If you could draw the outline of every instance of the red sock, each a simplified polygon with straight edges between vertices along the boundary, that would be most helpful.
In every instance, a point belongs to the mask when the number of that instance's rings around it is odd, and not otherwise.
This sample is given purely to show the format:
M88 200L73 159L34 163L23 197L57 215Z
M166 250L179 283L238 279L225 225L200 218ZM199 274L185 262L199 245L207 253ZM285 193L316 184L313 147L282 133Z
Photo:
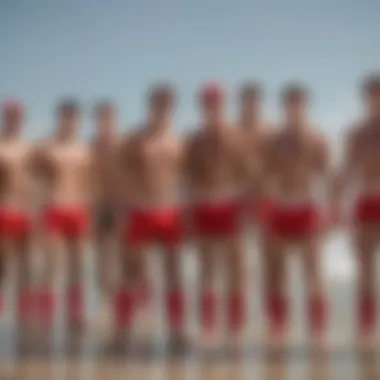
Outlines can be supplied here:
M74 285L68 288L67 297L68 317L69 323L80 323L84 321L85 312L84 291L82 285Z
M118 329L122 329L126 327L128 328L131 326L136 306L136 298L135 293L130 290L120 290L115 297L115 305L114 303L115 311L114 309L116 328Z
M375 327L377 316L377 310L376 303L375 299L373 295L364 295L359 298L359 328L361 332L372 332Z
M326 300L322 295L314 295L309 298L308 303L308 314L310 327L313 332L322 332L326 327L328 315L328 312Z
M185 310L185 300L184 293L180 290L171 290L167 295L166 305L167 309L169 326L171 330L175 330L179 329L183 326Z
M211 292L206 292L201 295L200 307L201 321L201 325L203 329L208 331L212 331L216 328L217 318L217 297L215 293Z
M34 314L36 310L36 293L30 290L23 290L18 294L17 305L17 312L18 320L22 322L23 323L30 321L34 316Z
M38 310L40 321L44 324L50 325L54 322L55 306L55 296L52 290L43 290L39 292L38 291L37 298Z
M240 293L230 294L228 301L228 322L230 330L239 330L244 326L246 318L246 301L243 293L241 291Z
M288 304L287 300L284 296L276 294L269 294L267 300L267 312L269 320L271 327L278 329L282 329L287 327L288 323Z

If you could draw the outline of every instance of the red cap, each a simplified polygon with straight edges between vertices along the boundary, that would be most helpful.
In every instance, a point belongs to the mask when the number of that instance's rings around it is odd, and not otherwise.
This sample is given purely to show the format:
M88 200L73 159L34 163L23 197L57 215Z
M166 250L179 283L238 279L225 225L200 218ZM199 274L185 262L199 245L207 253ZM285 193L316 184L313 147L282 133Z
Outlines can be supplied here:
M20 102L16 101L5 101L2 108L3 115L7 118L22 118L24 114L24 108L22 104Z
M210 104L220 103L223 99L224 101L225 93L223 88L220 84L216 83L208 83L203 86L202 87L200 93L200 99L202 103L212 103Z

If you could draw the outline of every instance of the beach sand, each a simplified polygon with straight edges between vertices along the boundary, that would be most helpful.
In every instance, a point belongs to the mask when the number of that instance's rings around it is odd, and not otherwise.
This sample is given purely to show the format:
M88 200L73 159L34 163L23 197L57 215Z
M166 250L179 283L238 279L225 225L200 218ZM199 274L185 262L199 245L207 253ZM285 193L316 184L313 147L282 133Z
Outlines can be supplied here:
M162 305L159 301L153 311L139 316L138 329L135 337L136 347L147 340L154 347L149 355L138 355L134 354L115 356L105 355L102 347L108 331L109 314L100 304L93 277L94 267L89 257L87 284L89 297L88 314L91 327L87 338L83 340L76 353L68 352L62 320L58 319L54 332L54 340L49 353L17 357L14 343L15 331L11 310L0 320L0 379L37 380L85 379L98 380L139 379L170 380L202 379L206 380L271 379L279 380L350 379L371 380L380 379L379 349L363 354L355 343L354 316L355 262L345 238L337 235L327 243L323 260L333 313L329 329L327 351L325 356L312 355L309 349L303 306L303 278L295 255L289 269L289 283L292 296L292 328L285 349L277 355L269 355L264 340L265 329L261 304L261 275L260 264L255 247L247 236L246 246L249 277L250 326L245 336L243 353L239 358L227 354L221 347L212 359L207 360L195 349L185 357L173 358L165 350L166 331L163 319ZM197 333L195 307L196 261L190 249L184 253L184 276L189 294L190 309L189 318L189 332L196 343ZM162 291L162 278L156 272L158 300ZM158 264L158 255L152 255L153 274Z

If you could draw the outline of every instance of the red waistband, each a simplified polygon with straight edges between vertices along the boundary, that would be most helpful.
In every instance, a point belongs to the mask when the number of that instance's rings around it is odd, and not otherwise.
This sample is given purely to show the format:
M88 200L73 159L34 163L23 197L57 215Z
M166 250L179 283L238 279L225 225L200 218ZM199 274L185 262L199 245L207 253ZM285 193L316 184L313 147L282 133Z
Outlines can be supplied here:
M0 212L1 214L18 215L24 215L26 216L31 214L31 212L29 209L15 208L9 206L1 205L0 206Z
M52 203L44 206L44 209L47 210L60 210L65 211L78 210L85 211L89 210L89 209L88 205L82 204L70 204L56 203Z

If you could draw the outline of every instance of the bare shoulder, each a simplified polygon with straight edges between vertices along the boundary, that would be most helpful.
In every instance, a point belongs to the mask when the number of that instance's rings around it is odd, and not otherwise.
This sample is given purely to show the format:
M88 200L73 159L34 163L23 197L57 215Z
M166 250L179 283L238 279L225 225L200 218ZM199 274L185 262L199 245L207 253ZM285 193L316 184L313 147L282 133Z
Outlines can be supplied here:
M125 133L120 137L118 145L117 154L118 155L128 159L138 152L139 148L144 140L144 134L142 128L137 128L127 133Z
M191 151L195 148L196 148L199 143L202 139L202 135L203 135L200 130L195 130L197 131L193 131L186 133L183 139L184 143L184 147L187 152Z
M284 135L284 130L280 128L276 127L273 127L262 134L261 139L263 145L269 148L281 141Z
M27 159L32 158L33 158L35 150L35 144L29 141L24 141L21 145L22 153L23 151L24 155Z
M52 149L54 148L53 143L51 140L45 139L44 140L40 140L35 142L32 144L31 145L31 152L36 155L40 156L46 154Z
M114 141L115 147L116 151L117 150L121 147L124 140L124 139L128 139L128 135L126 134L124 135L118 135L116 138L115 143Z
M247 142L247 138L242 132L236 125L232 125L226 130L226 134L225 136L227 140L231 145L233 148L237 149L241 152L242 152L242 148L246 148L247 143L249 144L254 142L254 138L252 135L252 138L248 138Z
M263 158L268 157L275 148L282 135L279 129L277 128L272 127L272 128L266 130L261 133L259 144L261 153Z
M73 144L72 149L73 153L75 152L76 154L86 156L90 155L92 152L92 148L90 143L84 142L78 142L75 144Z
M123 150L128 149L129 144L130 145L132 145L136 142L137 138L137 132L135 131L131 131L133 132L122 134L123 135L119 136L118 143L118 150Z
M261 133L260 135L264 138L268 138L279 131L279 130L278 126L272 123L266 123L261 131Z
M261 137L261 138L264 142L266 141L270 141L272 140L274 136L278 135L279 131L280 131L278 127L272 124L271 124L266 127L266 128L262 130Z
M51 156L51 150L52 152L51 144L50 140L44 139L46 140L40 140L33 143L30 148L30 166L33 171L39 172L43 168L44 168L46 164L49 160Z
M360 142L366 134L366 126L364 123L360 122L356 121L358 122L351 123L348 127L343 135L343 138L342 138L345 149L356 149L356 148Z
M185 146L184 145L184 139L180 135L173 133L174 134L169 134L165 139L165 149L176 157L179 158L183 156Z
M125 146L126 144L131 145L141 142L144 137L144 129L142 128L137 127L128 133L124 134L121 140L121 144Z
M130 134L125 133L125 134L120 135L118 139L118 144L119 148L123 146L128 142L129 142L130 138Z
M185 132L182 136L182 139L185 144L186 144L191 141L192 141L193 138L195 133L194 131L189 131Z
M91 141L90 139L89 145L92 151L96 151L99 145L99 139L96 135L95 137L92 137Z
M310 140L316 148L323 149L323 150L328 149L329 145L329 140L327 136L321 131L319 127L316 127L312 129L310 135Z
M366 131L367 127L365 123L358 121L356 122L355 122L350 125L349 126L345 134L346 138L346 139L354 141L360 138Z
M68 156L73 158L79 162L87 162L91 160L93 156L93 152L90 144L86 142L78 141L78 142L73 144L73 145L68 147L60 152L59 155L62 155L62 157Z

